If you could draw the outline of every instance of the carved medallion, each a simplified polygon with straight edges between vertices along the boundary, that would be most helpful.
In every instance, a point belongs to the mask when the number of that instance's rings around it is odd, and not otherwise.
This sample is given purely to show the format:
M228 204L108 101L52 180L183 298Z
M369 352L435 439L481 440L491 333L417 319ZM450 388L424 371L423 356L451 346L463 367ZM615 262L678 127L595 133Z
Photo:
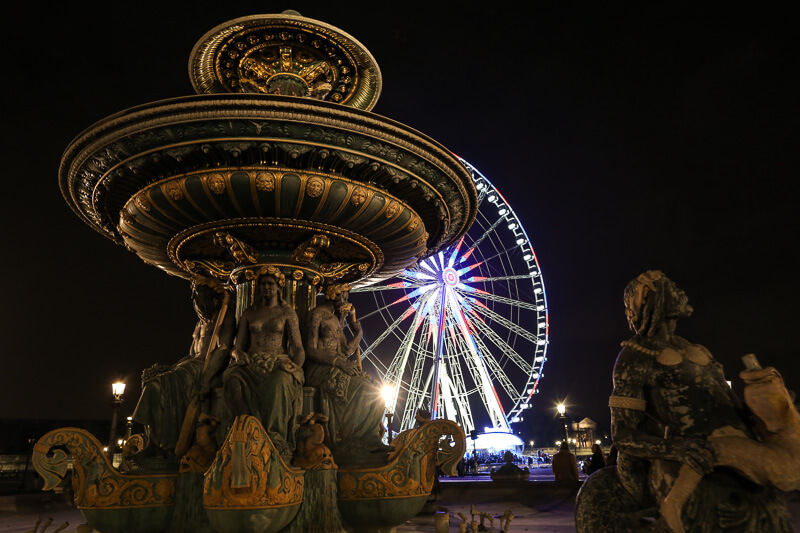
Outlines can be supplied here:
M386 218L393 218L397 216L403 207L397 202L393 201L388 206L385 214Z
M148 212L151 208L151 205L146 195L144 194L138 194L135 199L135 205L142 211Z
M322 178L316 177L311 177L307 183L306 190L307 194L311 197L319 197L323 193L325 186L325 182Z
M270 172L259 172L255 178L255 183L257 190L262 191L268 192L272 192L275 188L275 175Z
M213 174L208 177L207 182L209 189L216 194L221 194L226 190L225 183L225 178L220 174Z
M166 194L174 201L180 201L183 197L183 193L180 184L176 182L172 181L167 183L164 187Z
M367 190L362 187L355 187L350 199L351 204L357 207L362 205L366 201L367 197Z

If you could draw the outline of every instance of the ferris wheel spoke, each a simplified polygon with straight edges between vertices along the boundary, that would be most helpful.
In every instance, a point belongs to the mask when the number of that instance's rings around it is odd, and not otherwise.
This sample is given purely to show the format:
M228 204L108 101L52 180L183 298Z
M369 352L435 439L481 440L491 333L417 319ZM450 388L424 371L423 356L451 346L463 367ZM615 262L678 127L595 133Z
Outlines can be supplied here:
M484 232L484 233L474 240L470 247L470 251L476 249L481 242L494 232L497 227L505 220L505 217L500 217L488 228ZM465 256L462 256L462 261L468 257L465 253Z
M423 383L425 361L429 356L427 350L420 344L414 362L408 396L406 401L401 424L401 431L415 426L415 416L418 409L422 407L427 396L426 392L428 388L433 370L433 366L431 366Z
M412 306L407 311L402 314L379 335L372 343L368 345L366 349L362 351L362 358L370 356L373 352L374 348L378 346L388 336L406 319L413 313L414 309ZM411 330L413 334L413 330Z
M472 308L476 313L492 320L500 324L510 331L534 343L538 344L543 341L536 335L532 333L485 306L477 306Z
M510 346L491 328L481 321L478 320L470 322L480 333L488 338L501 351L504 356L515 364L519 368L529 376L533 371L532 365L525 360Z
M389 285L375 285L356 288L352 288L351 292L356 293L364 293L395 290L399 290L409 288L417 288L422 286L425 284L417 282L415 283L405 282L401 282L397 283L393 283Z
M484 360L487 364L493 375L498 382L512 401L516 403L517 399L521 396L521 392L514 387L507 375L492 354L492 353L478 336L473 336L473 340L476 344Z
M487 263L493 259L504 255L508 255L510 251L511 251L519 247L519 244L514 244L503 249L499 251L493 255L483 260L484 263Z
M526 302L505 297L497 295L468 286L460 283L458 289L464 293L469 293L469 296L474 298L476 297L501 303L518 308L532 310L537 310L537 305Z
M454 291L446 291L449 309L458 326L468 351L464 359L474 361L474 367L477 371L474 377L479 384L479 391L492 422L493 427L499 427L508 430L508 423L502 405L491 381L488 370L470 332L458 298Z
M448 353L445 363L452 377L452 384L454 388L454 396L459 407L460 419L456 421L468 432L475 428L472 412L469 402L461 367L460 360L460 353L451 349ZM449 341L452 347L454 342L452 338Z
M525 275L497 276L491 277L472 276L463 280L465 282L471 283L475 282L490 283L501 281L506 281L527 279L531 279L536 276L532 274L527 274Z

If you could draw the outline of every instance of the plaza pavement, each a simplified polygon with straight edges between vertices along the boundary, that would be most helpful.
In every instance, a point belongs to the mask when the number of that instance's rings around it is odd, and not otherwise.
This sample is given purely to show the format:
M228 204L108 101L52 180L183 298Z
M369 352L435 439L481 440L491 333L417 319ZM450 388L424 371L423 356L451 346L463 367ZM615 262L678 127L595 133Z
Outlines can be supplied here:
M450 515L450 533L456 533L462 520L459 516L459 512L469 519L471 507L477 512L486 512L498 517L509 509L514 516L509 532L558 533L575 532L574 518L575 498L580 485L555 483L548 468L535 469L526 483L494 483L485 475L460 478L442 478L438 497L432 507L396 528L396 533L422 532L431 533L435 531L435 511L446 512ZM0 496L0 533L31 533L38 517L42 517L42 526L49 517L54 520L44 533L52 533L66 521L69 525L58 533L93 533L87 526L79 527L86 522L78 510L64 501L62 496L50 493ZM800 532L800 491L785 494L789 509L794 518L795 528ZM494 525L496 533L500 533L500 519L495 517Z

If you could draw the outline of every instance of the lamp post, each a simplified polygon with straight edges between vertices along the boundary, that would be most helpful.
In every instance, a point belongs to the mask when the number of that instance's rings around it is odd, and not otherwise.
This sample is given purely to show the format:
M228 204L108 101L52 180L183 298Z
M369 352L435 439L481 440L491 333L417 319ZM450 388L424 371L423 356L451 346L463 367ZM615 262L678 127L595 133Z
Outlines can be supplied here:
M569 441L568 431L565 413L566 409L565 404L559 403L557 406L557 410L562 421L564 429L564 437L567 442Z
M116 382L112 384L113 404L113 412L111 422L111 426L107 454L108 452L109 457L113 459L114 451L116 448L116 429L118 418L118 411L123 402L123 396L126 385L124 382Z
M385 385L382 389L382 395L384 399L386 409L387 433L387 443L391 445L392 439L392 425L393 413L391 408L394 395L394 388L390 385Z

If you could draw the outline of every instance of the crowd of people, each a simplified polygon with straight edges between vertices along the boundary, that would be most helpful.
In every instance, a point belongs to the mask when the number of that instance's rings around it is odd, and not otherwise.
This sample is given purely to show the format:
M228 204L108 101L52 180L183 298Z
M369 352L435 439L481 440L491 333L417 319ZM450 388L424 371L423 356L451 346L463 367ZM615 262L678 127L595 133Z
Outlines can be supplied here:
M532 467L550 464L556 481L579 481L579 471L589 475L602 468L616 464L617 450L613 445L606 456L600 445L594 444L591 449L592 454L579 462L575 455L570 451L569 444L565 442L560 445L559 451L551 457L548 453L540 449L530 455L520 455L512 452L514 464ZM483 450L479 450L472 453L467 453L457 467L459 477L477 474L482 466L487 470L493 466L504 463L507 451L499 452L491 452Z

